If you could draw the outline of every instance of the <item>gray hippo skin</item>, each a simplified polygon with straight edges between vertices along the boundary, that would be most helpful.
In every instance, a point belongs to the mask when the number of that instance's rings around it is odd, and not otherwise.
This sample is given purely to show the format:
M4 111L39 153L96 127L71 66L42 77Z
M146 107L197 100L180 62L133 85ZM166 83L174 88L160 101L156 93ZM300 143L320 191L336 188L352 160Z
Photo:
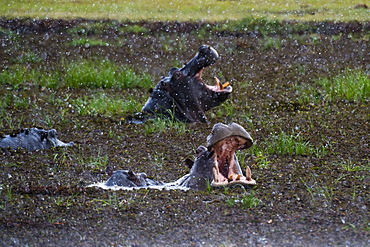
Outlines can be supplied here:
M156 86L151 93L150 97L140 112L128 121L135 123L140 123L145 122L146 118L151 118L158 116L173 117L180 121L187 122L199 122L203 123L207 122L205 112L212 108L217 106L229 98L232 88L228 82L223 84L216 78L216 85L212 86L205 84L201 76L205 68L215 63L219 56L215 49L206 45L199 46L198 53L191 60L180 69L176 68L171 69L167 77L164 77Z
M251 185L257 184L251 177L251 170L247 165L246 170L246 175L244 176L234 151L250 148L253 144L253 141L248 132L241 126L235 123L231 123L227 125L220 123L214 125L211 133L207 138L207 147L201 146L197 148L197 156L193 163L190 173L186 175L178 180L179 185L188 187L192 189L202 190L207 188L209 185L213 187L225 186L234 184Z
M134 187L146 187L156 185L162 185L165 183L155 181L148 178L146 174L144 173L140 173L136 174L129 170L119 170L114 172L112 176L106 181L105 185L108 186L113 186Z
M196 151L196 158L188 164L191 168L190 173L172 183L166 183L169 185L176 185L196 190L201 190L205 189L209 186L216 187L236 184L247 185L253 185L257 183L251 177L251 170L247 166L245 177L243 174L235 153L236 150L247 149L253 145L253 141L248 132L241 126L235 123L231 123L227 125L219 123L214 125L211 133L207 138L207 147L203 146L198 147ZM140 173L136 174L130 171L122 170L116 172L109 178L105 184L107 186L142 187L147 187L153 185L165 185L167 184L148 179L144 173Z
M75 144L73 142L65 143L59 140L57 131L55 129L47 130L40 129L36 128L32 128L28 129L26 128L22 130L21 129L20 133L12 135L6 135L0 138L0 149L15 149L19 148L24 149L28 151L34 151L40 149L49 149L53 147L64 146L71 146Z

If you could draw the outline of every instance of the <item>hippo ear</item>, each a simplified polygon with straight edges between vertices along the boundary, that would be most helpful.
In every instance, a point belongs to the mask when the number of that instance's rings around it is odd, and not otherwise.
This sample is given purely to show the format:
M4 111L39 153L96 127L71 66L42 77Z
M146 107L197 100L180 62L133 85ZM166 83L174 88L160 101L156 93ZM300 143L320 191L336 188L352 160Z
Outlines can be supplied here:
M185 162L186 166L190 169L191 169L194 163L193 160L192 160L188 158L185 160Z
M169 78L170 77L172 76L174 72L179 71L179 68L175 67L171 68L168 74Z

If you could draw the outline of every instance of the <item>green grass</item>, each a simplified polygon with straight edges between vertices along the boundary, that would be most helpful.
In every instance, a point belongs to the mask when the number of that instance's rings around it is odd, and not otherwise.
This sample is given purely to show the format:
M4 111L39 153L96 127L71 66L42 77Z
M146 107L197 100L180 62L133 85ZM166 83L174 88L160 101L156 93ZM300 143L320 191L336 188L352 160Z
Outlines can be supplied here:
M150 75L146 73L135 73L130 67L118 65L109 60L101 60L94 59L69 62L71 61L63 61L60 70L56 70L50 71L50 69L45 71L31 68L26 64L17 64L7 68L0 72L0 85L5 84L12 85L16 87L23 84L33 84L50 88L70 87L71 88L113 88L117 89L128 88L142 88L147 89L152 87L152 80Z
M363 2L355 2L351 0L337 1L322 1L314 0L299 1L289 0L285 1L273 0L267 2L263 2L255 0L249 1L242 0L238 1L226 1L204 0L206 1L174 0L151 1L143 0L132 1L124 0L113 0L99 1L82 0L78 1L68 0L62 2L54 0L30 0L22 1L4 0L0 2L0 16L11 18L27 17L34 18L90 18L94 19L141 20L177 20L181 21L196 20L216 21L241 19L247 17L266 17L272 19L321 20L335 20L339 21L357 20L361 21L370 20L369 9L356 9L355 5Z
M141 107L142 103L137 101L137 96L129 94L122 96L110 96L103 92L99 92L94 94L78 98L72 101L72 104L76 110L80 115L96 115L111 116L124 115L128 113L133 113L138 111Z
M65 85L68 87L77 88L137 88L139 87L148 89L152 86L152 79L147 73L137 74L129 67L122 67L109 60L82 60L84 61L70 63L66 67Z
M299 134L286 134L283 130L279 135L275 135L271 136L263 142L258 144L251 147L251 152L258 157L263 157L268 154L289 154L306 155L315 153L315 148L308 142L303 140L302 136Z
M186 123L178 121L174 119L164 118L156 118L146 122L149 124L145 124L145 130L146 134L158 133L169 133L174 132L179 135L183 134L185 133L187 129L186 127Z
M361 101L370 100L370 77L365 72L361 71L352 71L348 69L347 71L332 78L322 78L316 81L325 91L325 98L330 101L333 100L342 99L352 101Z
M234 197L227 199L227 201L226 202L229 207L234 207L239 205L243 208L253 208L257 206L261 203L261 200L256 197L254 191L249 192L251 193L246 192L240 197Z
M370 171L370 162L367 162L367 164L364 164L356 163L350 160L342 160L341 162L335 164L339 166L343 169L343 170L348 172L359 171Z
M298 101L302 104L313 103L319 103L325 101L334 101L339 100L356 101L361 102L370 100L370 76L362 70L354 70L348 69L343 72L335 76L331 77L325 77L315 80L315 85L297 85L296 90L301 93L298 97Z
M0 72L0 85L8 84L16 87L23 84L34 84L42 86L55 87L52 85L59 85L60 81L59 82L60 74L56 71L51 72L47 71L41 71L38 69L31 69L28 65L22 64L16 64Z
M92 38L79 38L77 39L73 39L69 44L73 46L83 46L87 48L87 47L94 46L109 46L113 45L100 39Z

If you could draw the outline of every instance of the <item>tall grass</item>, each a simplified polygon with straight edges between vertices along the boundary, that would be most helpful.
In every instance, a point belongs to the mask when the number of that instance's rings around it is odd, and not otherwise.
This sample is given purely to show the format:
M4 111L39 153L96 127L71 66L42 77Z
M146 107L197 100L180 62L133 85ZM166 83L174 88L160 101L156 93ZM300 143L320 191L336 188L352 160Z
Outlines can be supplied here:
M288 134L283 131L276 135L270 136L265 140L255 144L250 148L250 152L257 157L258 161L266 163L266 156L274 154L305 155L314 155L318 157L325 155L330 145L319 147L314 147L309 141L305 141L303 137L299 134Z
M83 60L72 62L64 61L59 70L55 70L31 69L28 65L18 64L10 67L0 72L0 85L5 84L16 86L23 84L33 84L50 88L70 87L71 88L143 88L147 89L152 87L152 80L150 75L146 73L135 73L130 67L118 65L111 61L107 60Z
M297 85L296 88L297 92L299 92L298 101L303 104L312 103L316 103L324 101L334 101L338 100L357 101L361 102L370 100L370 76L363 71L359 70L355 70L347 69L347 70L333 77L326 77L320 78L314 81L315 85Z
M175 132L180 135L185 133L187 131L186 124L186 123L175 120L177 119L171 118L173 119L167 118L157 118L150 120L150 124L146 124L145 127L145 132L146 134L159 133L168 133Z
M370 100L370 77L362 71L352 71L348 69L347 71L332 78L322 78L316 81L320 86L322 86L326 93L325 97L329 100L333 100L342 99L352 101L359 101Z
M10 67L0 72L0 85L6 84L11 85L15 87L22 85L29 84L33 84L43 86L51 87L53 88L60 84L60 80L61 76L58 71L41 71L38 69L33 69L29 68L29 66L21 64L17 64Z
M80 115L101 115L106 116L123 115L129 113L133 113L139 110L142 104L137 101L136 97L130 94L123 97L117 96L110 96L105 93L97 93L92 95L81 97L77 99L72 101L72 104L76 110Z
M149 88L152 86L152 82L151 78L148 74L144 73L139 75L134 72L131 68L127 67L122 67L117 65L113 62L108 60L99 61L91 60L83 60L80 62L74 62L66 66L65 84L67 87L78 88L135 88L139 87L144 88Z

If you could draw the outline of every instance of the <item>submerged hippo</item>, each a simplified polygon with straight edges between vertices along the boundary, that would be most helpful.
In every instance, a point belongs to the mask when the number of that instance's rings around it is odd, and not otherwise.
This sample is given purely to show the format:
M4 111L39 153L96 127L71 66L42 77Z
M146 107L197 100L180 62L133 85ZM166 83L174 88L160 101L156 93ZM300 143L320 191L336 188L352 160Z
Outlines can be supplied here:
M59 135L55 129L47 130L40 129L36 128L31 128L29 129L25 128L20 131L20 133L12 135L6 135L0 138L0 149L15 149L20 148L24 149L28 151L34 151L38 149L49 149L53 147L64 146L71 146L75 144L73 142L65 143L57 139Z
M251 170L247 166L245 177L243 174L235 153L236 150L247 149L253 145L253 141L248 132L241 126L235 123L231 123L227 125L218 122L213 128L211 133L207 138L207 147L203 146L198 147L196 151L196 156L195 160L190 162L191 169L189 173L176 181L171 183L163 183L148 179L144 173L140 173L136 174L131 171L123 170L115 172L104 184L105 187L115 186L130 187L148 187L162 185L162 187L171 186L176 186L199 190L205 189L209 185L215 187L235 184L252 185L257 184L251 177Z
M221 84L219 80L215 77L216 85L212 86L205 84L202 78L203 69L215 63L219 56L215 49L207 45L203 45L199 47L198 52L190 61L181 68L172 68L169 72L168 76L163 78L156 86L151 93L150 97L142 109L143 110L128 121L135 123L143 123L147 118L151 118L158 116L174 117L178 120L185 122L199 122L203 123L207 122L205 112L212 108L217 106L229 98L233 88L227 83Z

